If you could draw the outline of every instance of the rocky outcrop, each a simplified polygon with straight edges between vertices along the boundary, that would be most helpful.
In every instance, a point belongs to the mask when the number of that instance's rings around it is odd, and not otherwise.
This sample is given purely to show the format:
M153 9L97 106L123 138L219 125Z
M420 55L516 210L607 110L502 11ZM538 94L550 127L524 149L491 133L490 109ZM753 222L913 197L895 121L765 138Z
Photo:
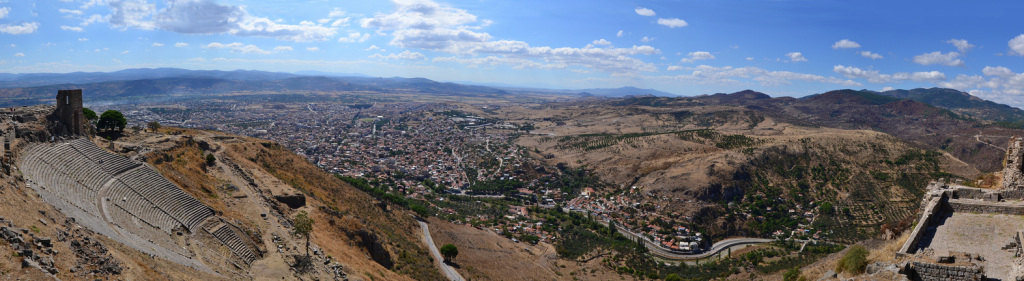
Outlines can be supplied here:
M306 205L306 199L304 195L300 193L288 195L275 195L274 197L277 201L287 205L288 206L293 209L297 209L302 207Z
M1012 138L1008 146L1007 151L1006 158L1004 162L1003 183L1003 190L1019 190L1024 189L1024 146L1024 138L1018 137L1016 138Z
M362 246L369 252L373 260L382 266L389 269L393 268L393 261L389 252L377 235L364 229L356 232L356 235L359 236L362 242Z

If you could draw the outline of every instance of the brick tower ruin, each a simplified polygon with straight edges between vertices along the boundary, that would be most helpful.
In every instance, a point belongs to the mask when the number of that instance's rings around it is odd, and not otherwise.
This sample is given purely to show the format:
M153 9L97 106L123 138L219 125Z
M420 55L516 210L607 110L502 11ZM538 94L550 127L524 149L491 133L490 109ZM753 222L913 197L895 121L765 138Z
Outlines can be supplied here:
M75 89L73 90L59 90L56 99L56 108L51 116L54 120L54 133L58 135L81 135L86 134L87 130L85 127L86 123L83 110L82 89Z
M1018 137L1013 137L1010 141L1007 151L1004 167L1003 190L1024 190L1024 138Z

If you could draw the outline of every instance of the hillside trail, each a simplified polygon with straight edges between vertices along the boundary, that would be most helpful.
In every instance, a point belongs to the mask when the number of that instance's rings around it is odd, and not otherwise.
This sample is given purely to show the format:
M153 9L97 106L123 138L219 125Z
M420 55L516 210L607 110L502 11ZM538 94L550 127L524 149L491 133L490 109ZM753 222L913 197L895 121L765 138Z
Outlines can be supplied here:
M429 231L427 223L417 220L420 226L423 231L423 237L424 241L428 246L435 260L440 266L442 273L444 273L449 280L456 281L464 281L463 277L456 271L450 266L444 263L439 251L431 237Z
M987 142L981 141L980 138L982 135L980 132L974 136L977 142L982 143L995 148L1001 150L1005 152L1006 150L1006 149L992 144Z

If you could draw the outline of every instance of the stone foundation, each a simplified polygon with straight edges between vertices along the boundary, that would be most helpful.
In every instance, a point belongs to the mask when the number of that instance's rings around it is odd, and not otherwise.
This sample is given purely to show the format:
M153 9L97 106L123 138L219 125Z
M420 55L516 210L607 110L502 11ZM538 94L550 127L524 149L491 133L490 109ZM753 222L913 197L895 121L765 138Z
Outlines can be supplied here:
M939 280L968 281L975 280L986 280L982 266L976 265L967 266L963 265L959 266L929 263L915 262L911 262L907 271L907 275L913 280L926 280L924 281Z

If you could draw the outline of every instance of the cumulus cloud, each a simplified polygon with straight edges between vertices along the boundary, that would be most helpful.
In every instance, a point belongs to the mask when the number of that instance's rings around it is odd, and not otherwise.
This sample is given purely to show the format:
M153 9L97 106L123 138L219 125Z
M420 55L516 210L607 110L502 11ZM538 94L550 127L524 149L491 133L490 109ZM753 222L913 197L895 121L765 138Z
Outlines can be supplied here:
M975 45L971 44L969 44L967 40L963 39L952 39L945 42L948 43L952 44L957 48L960 53L965 53L975 47Z
M621 30L617 32L616 36L618 37L622 37L624 32L625 31Z
M178 42L173 46L178 47L186 47L190 45L187 43L182 42Z
M161 47L165 45L160 43L155 42L150 46L157 47Z
M951 52L944 54L938 51L930 53L927 53L913 57L913 62L923 65L930 65L937 64L949 66L953 66L964 67L965 65L964 61L956 58L960 56L960 53L955 52Z
M1018 55L1024 56L1024 34L1022 34L1012 39L1008 42L1008 45L1012 52L1017 54Z
M657 22L658 24L666 26L671 28L684 27L688 26L687 22L681 19L675 18L669 18L667 19L663 18L659 18Z
M639 7L638 6L635 10L635 11L638 15L645 16L655 16L656 14L653 10L645 8Z
M279 24L269 19L252 16L240 6L222 5L217 4L212 0L167 0L164 8L157 10L156 5L149 3L145 0L111 0L109 4L111 11L108 21L112 26L124 29L133 28L146 30L161 29L184 34L229 34L238 36L268 37L288 41L324 41L336 34L336 29L315 25L291 25Z
M799 52L791 52L786 54L786 57L788 57L790 62L791 61L794 62L807 61L807 59Z
M346 16L344 15L347 13L339 8L335 8L329 13L328 17L333 18Z
M612 44L611 42L604 39L598 39L600 40L595 40L591 43L595 45L600 45L607 46Z
M881 59L884 57L877 53L872 53L869 51L863 51L858 53L863 57L873 59L871 60L877 59Z
M84 13L80 10L76 10L62 9L57 10L61 13L65 13L77 15L81 15ZM0 8L0 10L4 10L6 8Z
M908 73L904 72L891 74L882 74L876 70L863 70L856 67L849 67L841 65L836 65L833 70L834 72L842 75L848 78L862 78L871 83L884 83L904 81L927 82L935 82L947 80L945 74L937 71Z
M201 57L197 57L197 58L188 59L187 61L198 62L206 62L207 60Z
M422 60L426 58L423 54L416 52L411 52L407 50L400 53L396 55L392 53L387 56L383 56L379 54L374 54L368 57L371 58L390 60L394 59L397 60Z
M22 57L26 56L22 53L17 53L15 54L14 55L14 56L18 57Z
M233 52L244 53L267 54L273 53L273 51L264 50L254 45L247 45L237 42L228 44L224 44L215 42L202 47L204 48L219 49L229 49ZM273 50L275 51L288 50L292 49L290 47L278 47Z
M10 9L9 7L0 7L0 19L5 18L8 14L9 16Z
M753 57L747 57L746 60L751 61L755 60L754 59Z
M131 51L126 50L126 51L119 53L122 54L126 54L130 52Z
M653 41L657 38L650 38L646 36L641 39L641 42L646 42L644 43Z
M660 54L659 50L649 46L634 46L630 48L570 48L536 47L522 41L508 40L495 40L489 33L476 31L491 22L480 19L464 10L443 5L427 0L414 1L396 1L396 10L388 14L378 14L360 21L360 27L376 29L379 35L389 30L392 39L388 44L402 48L415 48L453 54L461 57L453 60L442 59L471 65L500 64L527 67L542 65L562 66L567 65L579 65L603 71L614 72L657 71L657 66L629 56L641 54ZM478 55L489 55L485 58L462 59Z
M82 42L90 40L87 38L79 38L78 41Z
M363 50L368 51L380 49L379 47L375 45L372 45L366 49Z
M881 91L883 92L895 90L895 88L891 87L884 87Z
M526 59L491 56L486 57L476 58L443 57L436 57L431 61L436 62L456 62L469 65L469 67L491 66L506 65L512 65L514 69L563 69L568 68L568 65L563 63L541 63Z
M39 24L35 22L27 22L20 25L7 25L9 24L0 25L0 33L5 33L9 34L16 35L30 34L35 32L38 28Z
M79 32L83 32L84 30L83 28L79 27L65 26L61 26L61 29L64 30Z
M306 47L307 51L310 51L315 52L321 50L317 47Z
M982 71L984 75L989 76L1010 77L1014 75L1014 73L1008 68L1000 66L996 67L994 67L986 66Z
M770 71L755 67L748 67L734 68L729 66L721 67L716 67L704 65L694 67L685 67L679 70L692 70L691 74L685 74L673 76L667 76L651 77L646 79L669 81L672 82L688 82L702 84L733 85L738 85L742 83L735 79L740 78L750 79L764 86L770 86L789 85L795 80L799 81L816 82L835 84L850 87L863 86L862 84L855 81L817 75L784 71Z
M349 24L350 18L348 17L340 19L334 21L331 25L333 27L339 27L346 26Z
M292 47L288 46L278 46L273 49L274 52L286 51L290 51L294 50Z
M370 38L370 34L368 33L362 34L359 32L351 32L353 33L349 33L347 37L343 37L339 38L338 42L363 42L369 39Z
M842 49L849 48L857 48L861 47L857 42L851 41L847 39L842 39L842 40L835 42L832 46L833 49L837 49L844 48Z
M681 70L685 69L681 66L668 66L667 70L670 71L674 71Z
M681 62L689 63L693 63L694 61L701 60L706 60L715 59L716 57L710 53L702 51L697 51L699 52L692 52L688 53L689 58L687 58L681 59Z

